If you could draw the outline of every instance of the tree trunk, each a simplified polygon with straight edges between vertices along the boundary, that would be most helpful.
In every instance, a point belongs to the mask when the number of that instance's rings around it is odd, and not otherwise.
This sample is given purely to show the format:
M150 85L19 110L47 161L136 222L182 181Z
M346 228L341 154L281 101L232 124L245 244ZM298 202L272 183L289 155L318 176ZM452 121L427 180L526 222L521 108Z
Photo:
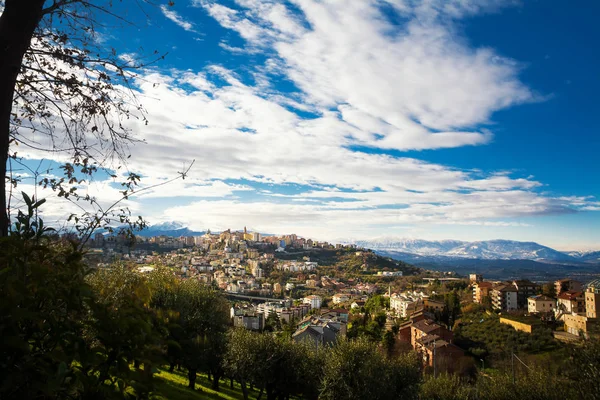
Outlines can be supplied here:
M233 382L233 378L230 377L230 389L233 389L234 387Z
M242 379L241 378L240 383L244 400L248 400L248 392L245 381Z
M4 10L0 18L0 177L2 181L0 200L0 237L7 236L9 224L5 185L10 135L10 123L14 92L18 74L19 74L24 55L30 45L33 34L43 15L44 0L6 0Z
M260 389L259 393L256 399L257 400L261 400L261 398L263 394L264 389L264 385L262 385Z
M173 362L171 362L169 368L169 372L173 372L175 367L175 363Z
M219 385L221 377L222 376L221 371L217 370L216 369L213 373L212 389L218 392L219 390Z
M188 376L189 382L188 387L193 390L195 390L195 386L197 370L195 369L189 369L188 372Z

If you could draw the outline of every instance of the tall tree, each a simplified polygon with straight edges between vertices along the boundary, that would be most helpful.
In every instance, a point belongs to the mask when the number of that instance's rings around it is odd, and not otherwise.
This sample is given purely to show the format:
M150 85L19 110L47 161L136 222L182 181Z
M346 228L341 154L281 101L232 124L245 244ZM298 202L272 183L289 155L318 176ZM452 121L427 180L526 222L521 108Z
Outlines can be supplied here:
M145 119L143 108L136 102L134 92L130 87L132 76L128 71L143 65L120 58L115 49L105 50L98 43L97 28L101 15L121 19L111 11L113 1L106 0L5 0L0 20L0 175L9 181L13 178L7 175L7 162L18 154L14 149L18 145L41 151L60 152L70 160L63 165L64 178L46 180L43 184L57 190L59 196L69 197L75 193L73 183L80 183L81 176L91 175L100 168L110 168L114 160L125 161L128 156L128 145L134 138L122 121L131 117ZM0 191L0 236L7 236L9 228L9 200L4 187Z

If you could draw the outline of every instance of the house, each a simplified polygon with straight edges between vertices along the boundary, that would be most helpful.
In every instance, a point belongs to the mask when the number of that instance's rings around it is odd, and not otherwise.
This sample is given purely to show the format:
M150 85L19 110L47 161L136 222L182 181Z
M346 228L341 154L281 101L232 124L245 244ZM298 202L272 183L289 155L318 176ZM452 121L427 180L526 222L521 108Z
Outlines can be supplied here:
M584 315L575 315L577 314L569 315L568 314L563 316L564 328L565 332L578 336L589 337L588 333L592 328L595 322L594 320Z
M235 315L233 318L233 323L235 327L243 327L248 330L261 331L264 329L265 323L265 318L263 313L256 313L254 314L249 314Z
M407 327L410 326L410 342L413 349L422 357L424 366L440 366L441 360L445 360L444 366L449 367L460 357L464 356L464 351L453 344L452 345L453 333L449 331L429 318L426 313L419 313L415 315L415 319L402 324L399 331L399 342L406 342Z
M422 347L420 353L422 355L424 364L431 367L435 366L439 369L443 367L443 369L450 369L457 359L464 356L464 351L457 346L444 340L438 340L440 339L433 340L429 339Z
M335 319L347 323L349 318L349 314L348 310L343 309L339 308L341 309L332 309L330 310L326 309L322 309L320 315L321 318L328 319Z
M598 318L598 308L600 305L600 279L596 279L588 283L587 287L585 291L585 300L586 316L589 318Z
M355 300L351 305L351 309L359 308L364 307L364 306L366 302L363 300Z
M536 294L537 288L538 286L534 283L528 280L516 280L511 283L517 290L517 309L527 309L528 305L528 298Z
M321 308L322 300L321 296L311 295L309 296L308 296L303 299L303 303L308 304L310 305L312 309L317 309Z
M586 312L585 303L585 298L582 291L568 291L560 294L557 298L557 308L555 312L557 319L563 319L562 316L566 314L583 314Z
M399 294L395 293L391 294L390 299L390 308L396 311L396 312L400 317L405 318L409 316L413 313L423 308L423 299L425 296L421 292L420 294L415 292L411 293L403 293Z
M329 319L313 316L306 318L298 324L298 328L292 336L292 339L297 342L306 341L314 345L316 349L325 345L333 346L337 342L338 338L346 335L346 323L333 319Z
M483 304L484 298L489 297L493 284L489 282L480 281L473 284L473 302L476 303Z
M411 328L411 344L414 350L418 350L419 346L419 342L418 341L428 335L436 335L442 339L446 340L451 342L453 338L453 334L442 326L436 323L432 320L427 318L416 322L412 323Z
M337 304L349 301L350 300L350 296L348 294L344 293L340 293L333 295L332 300L333 304Z
M543 295L536 295L528 297L528 312L532 314L543 313L554 312L556 305L556 300L547 296Z
M443 311L445 306L445 302L444 301L440 301L428 299L426 299L428 298L424 299L424 309L431 312L441 312Z
M500 284L493 286L490 295L492 302L492 307L497 310L506 311L512 311L518 309L517 296L517 288L510 284Z
M562 279L554 282L555 292L557 296L564 292L571 291L583 291L583 286L581 282L570 279Z

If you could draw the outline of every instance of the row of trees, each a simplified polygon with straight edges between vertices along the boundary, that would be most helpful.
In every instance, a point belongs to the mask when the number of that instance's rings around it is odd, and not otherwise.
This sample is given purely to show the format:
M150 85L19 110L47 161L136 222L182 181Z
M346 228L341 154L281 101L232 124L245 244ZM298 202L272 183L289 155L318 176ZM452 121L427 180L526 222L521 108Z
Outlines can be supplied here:
M83 254L75 243L53 240L42 221L35 218L36 210L43 202L27 198L28 213L20 212L11 236L0 238L0 390L0 398L120 398L131 392L143 399L153 390L155 369L165 363L184 366L190 373L190 385L194 386L196 371L203 370L218 378L222 375L220 355L224 353L225 337L229 322L227 301L213 289L193 281L178 280L169 271L159 270L149 275L141 275L118 264L107 270L89 271L83 260Z

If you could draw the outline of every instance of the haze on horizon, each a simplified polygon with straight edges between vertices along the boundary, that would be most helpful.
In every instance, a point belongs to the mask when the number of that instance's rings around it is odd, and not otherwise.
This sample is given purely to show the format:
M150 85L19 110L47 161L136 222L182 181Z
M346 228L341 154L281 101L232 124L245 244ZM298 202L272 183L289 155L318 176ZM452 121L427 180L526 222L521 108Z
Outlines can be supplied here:
M116 49L124 59L142 57L145 48L169 53L166 60L140 71L134 83L150 120L149 126L132 119L127 124L146 144L133 145L129 170L141 173L145 185L160 183L174 176L195 158L189 177L127 200L127 206L153 223L182 221L193 230L243 228L272 233L293 233L322 240L345 238L365 239L384 236L474 241L494 239L533 241L560 250L600 250L600 173L597 162L600 146L598 112L600 53L594 50L600 29L594 17L600 13L600 3L571 7L560 1L531 2L508 0L374 0L364 1L178 0L173 7L149 7L144 14L121 4L114 6L136 24L102 31L99 39ZM86 187L87 192L107 203L119 198L119 186L107 174ZM50 221L64 221L72 210L57 197L40 192L49 199L44 215ZM48 154L29 149L20 150L33 168ZM30 178L25 172L20 190L34 190ZM44 169L58 164L44 160Z

